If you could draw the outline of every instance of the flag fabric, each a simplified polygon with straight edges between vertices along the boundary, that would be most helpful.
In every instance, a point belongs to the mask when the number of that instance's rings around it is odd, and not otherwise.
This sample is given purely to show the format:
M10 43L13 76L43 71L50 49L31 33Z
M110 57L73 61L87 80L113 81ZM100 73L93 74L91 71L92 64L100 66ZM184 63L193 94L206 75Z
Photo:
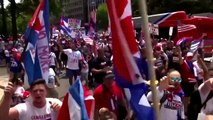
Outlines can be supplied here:
M180 46L187 42L192 41L192 37L184 37L180 39L176 42L177 47L178 46Z
M69 91L64 98L62 106L58 115L58 116L57 120L88 120L93 117L94 101L94 97L90 94L86 88L82 87L81 81L80 80L76 80L74 84L70 87Z
M195 40L191 42L190 51L193 53L195 53L200 46L203 40L201 39L197 39L199 40Z
M96 14L97 10L95 8L92 12L91 10L90 17L89 30L87 35L92 38L94 38L95 34L96 24Z
M183 25L179 25L177 28L179 33L182 32L187 32L193 30L197 29L196 28L196 26L191 24L185 24Z
M60 21L60 25L61 29L63 32L64 33L68 35L73 38L77 37L76 36L74 31L70 29L68 22L68 19L62 16Z
M128 93L129 98L129 102L138 120L153 120L154 118L154 112L152 108L148 102L144 102L140 103L140 101L147 101L147 99L144 93L147 92L145 88L146 88L145 82L147 82L142 78L142 74L140 72L140 68L138 68L143 66L138 64L139 63L137 62L141 60L139 52L135 38L134 33L132 21L131 9L131 5L130 0L107 0L107 5L111 23L112 37L113 58L114 68L115 77L117 85L124 88L129 90L129 95ZM132 92L135 91L138 90L137 94ZM140 112L142 111L147 111L145 112ZM139 88L136 86L140 86Z
M29 85L35 80L42 78L46 80L48 80L47 79L49 75L49 36L50 32L49 27L50 29L49 18L49 4L48 0L45 0L41 1L36 10L33 16L29 22L28 25L27 29L24 35L25 39L26 37L27 44L23 53L23 65L25 69L28 81L26 81Z

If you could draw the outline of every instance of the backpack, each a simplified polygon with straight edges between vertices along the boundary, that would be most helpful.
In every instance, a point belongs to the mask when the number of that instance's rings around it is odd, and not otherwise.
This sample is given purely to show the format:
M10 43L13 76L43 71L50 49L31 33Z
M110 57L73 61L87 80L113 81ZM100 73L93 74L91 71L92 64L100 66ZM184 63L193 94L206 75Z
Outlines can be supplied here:
M205 108L206 106L206 104L208 101L209 100L213 97L213 91L210 91L210 92L206 99L203 103L201 103L201 99L200 94L198 90L197 90L193 92L190 97L190 103L188 107L188 112L189 110L187 117L188 115L188 120L197 120L198 115L203 107Z

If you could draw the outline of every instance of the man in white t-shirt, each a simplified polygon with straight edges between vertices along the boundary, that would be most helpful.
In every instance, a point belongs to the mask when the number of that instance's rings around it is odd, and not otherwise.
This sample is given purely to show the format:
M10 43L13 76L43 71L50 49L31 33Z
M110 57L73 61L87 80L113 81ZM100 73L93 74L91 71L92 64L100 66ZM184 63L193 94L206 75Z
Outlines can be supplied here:
M68 57L66 68L67 68L66 71L66 75L69 79L70 85L72 85L73 81L73 77L75 81L78 75L80 75L80 64L82 64L82 56L80 51L78 49L77 51L76 44L74 43L70 43L70 48L68 49L64 49L63 51Z
M9 85L5 87L4 94L5 94L2 101L0 105L0 118L3 120L17 119L22 120L55 120L57 119L57 115L62 105L62 103L60 100L51 98L46 98L47 92L45 80L41 79L40 80L36 80L35 82L31 84L30 89L30 93L32 98L32 102L31 100L27 101L24 103L19 104L11 108L10 107L11 100L13 95L15 91L15 86L11 83L7 84Z
M172 70L168 72L168 75L162 78L160 84L158 88L157 86L157 95L158 99L160 99L161 106L160 107L160 119L163 120L183 120L185 119L184 112L184 108L182 100L184 95L183 91L180 85L181 81L182 81L181 76L179 72L175 70ZM151 102L153 101L152 96L152 92L149 92L147 96L148 100Z

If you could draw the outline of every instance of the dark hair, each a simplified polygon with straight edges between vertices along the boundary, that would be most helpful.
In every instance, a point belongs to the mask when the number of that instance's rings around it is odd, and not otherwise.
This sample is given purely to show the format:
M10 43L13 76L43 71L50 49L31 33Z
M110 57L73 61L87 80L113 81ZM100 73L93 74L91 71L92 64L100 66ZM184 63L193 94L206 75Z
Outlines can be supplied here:
M30 84L30 89L31 91L34 87L35 86L41 84L42 84L46 87L44 88L48 87L46 85L46 81L43 79L38 79L34 81L33 81L31 85Z

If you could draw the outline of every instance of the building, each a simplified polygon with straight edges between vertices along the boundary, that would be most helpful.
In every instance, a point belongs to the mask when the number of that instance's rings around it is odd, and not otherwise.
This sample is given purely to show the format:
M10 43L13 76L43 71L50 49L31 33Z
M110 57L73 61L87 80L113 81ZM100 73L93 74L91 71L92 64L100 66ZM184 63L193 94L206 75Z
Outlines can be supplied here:
M85 25L83 24L88 22L88 8L87 1L89 0L62 0L63 9L62 14L65 17L70 18L74 18L82 20L82 25Z

